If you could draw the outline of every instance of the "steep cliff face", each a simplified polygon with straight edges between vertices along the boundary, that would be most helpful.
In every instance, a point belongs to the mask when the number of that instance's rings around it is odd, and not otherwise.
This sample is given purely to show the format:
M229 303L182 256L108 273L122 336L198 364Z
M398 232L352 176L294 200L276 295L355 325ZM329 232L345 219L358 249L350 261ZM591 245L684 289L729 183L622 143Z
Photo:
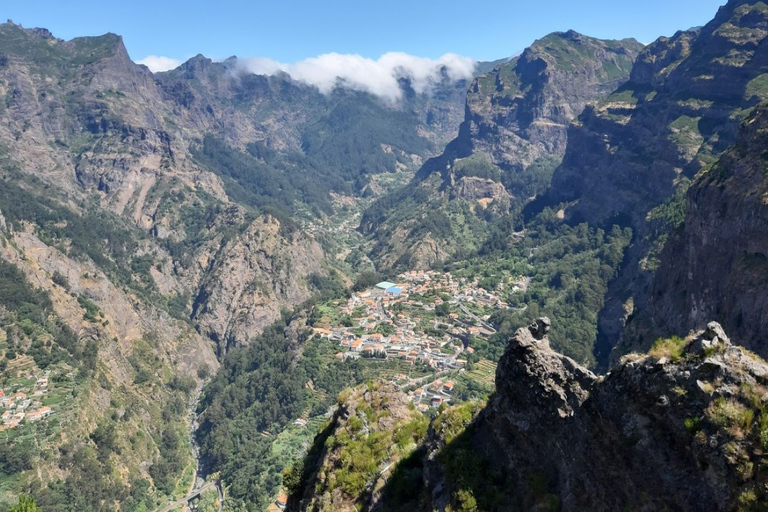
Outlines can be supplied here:
M475 441L484 446L486 456L507 468L513 488L519 492L511 501L530 507L542 498L524 483L535 473L542 479L548 495L558 497L560 510L619 510L638 505L652 511L666 507L682 510L731 510L741 503L747 508L763 497L762 440L765 424L750 420L766 413L763 398L767 364L740 348L733 347L718 324L714 323L691 339L670 341L657 345L648 357L631 356L600 379L572 361L548 350L544 327L541 323L529 329L521 329L511 341L497 371L497 394L475 423Z
M309 276L322 274L325 270L317 263L323 260L323 250L316 241L297 233L283 233L277 220L268 216L251 223L240 236L229 241L221 249L221 257L215 257L205 264L208 268L194 306L191 318L197 325L200 332L216 342L219 354L223 354L234 345L242 344L280 317L281 310L304 302L312 296L312 291L308 285Z
M763 42L768 32L768 9L763 2L735 0L720 9L714 19L700 30L681 32L670 38L660 38L640 54L627 84L596 106L587 108L569 134L570 143L562 165L555 173L550 194L555 200L577 201L567 212L570 217L600 223L617 216L629 216L639 225L649 210L671 195L681 177L690 178L734 142L740 121L748 110L767 97L768 91L762 86L768 66L768 52Z
M768 145L768 109L760 107L744 123L739 141L722 156L716 164L702 173L691 186L686 197L684 224L670 239L662 255L660 267L654 278L650 311L639 322L648 322L661 332L684 332L702 327L708 318L714 318L723 323L734 340L764 356L768 354L768 300L765 293L768 282L768 172L766 168L766 149Z
M413 266L426 266L448 255L477 247L487 220L523 205L533 196L546 190L553 170L559 162L566 148L568 125L588 103L603 98L624 82L642 45L633 40L613 41L598 40L571 31L566 33L555 33L537 41L519 56L476 79L469 89L464 120L455 139L449 143L443 154L427 162L407 189L374 205L362 218L361 229L368 234L376 233L378 243L373 252L375 257L390 265L405 262ZM435 213L447 219L447 225L434 226ZM438 249L427 249L436 244Z
M551 190L536 205L565 203L564 214L567 221L605 225L616 223L633 228L635 237L627 255L622 273L612 284L600 321L597 357L604 362L619 339L627 316L646 307L650 282L665 238L678 219L674 218L675 194L681 195L696 174L714 161L736 140L739 124L753 107L768 98L768 90L764 87L768 63L765 37L768 33L768 10L763 2L734 0L720 9L712 21L702 28L678 33L669 38L663 37L651 44L639 56L627 83L598 104L587 107L569 132L569 142L562 164L554 173Z
M564 153L567 141L566 130L569 123L578 116L587 104L609 94L625 81L637 55L642 49L642 45L634 40L610 41L595 39L570 31L551 34L537 41L517 58L476 79L468 92L465 120L461 127L459 136L443 157L448 165L457 158L465 158L475 153L481 152L489 155L493 163L503 169L510 192L522 200L538 191L517 183L514 175L523 172L542 158L557 159Z

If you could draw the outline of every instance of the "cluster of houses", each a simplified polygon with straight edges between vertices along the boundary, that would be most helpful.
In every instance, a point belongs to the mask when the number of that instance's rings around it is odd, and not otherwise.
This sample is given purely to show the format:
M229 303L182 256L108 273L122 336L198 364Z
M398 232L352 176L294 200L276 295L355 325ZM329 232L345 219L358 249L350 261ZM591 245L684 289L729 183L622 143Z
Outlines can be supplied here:
M9 388L0 391L0 408L2 411L2 426L0 426L0 430L15 429L22 421L31 422L35 422L41 420L49 416L54 413L49 406L43 406L40 401L44 395L48 393L48 386L49 372L45 372L44 376L37 377L33 390L25 388L18 389L12 392ZM27 378L32 378L31 374Z
M444 403L450 403L452 400L455 384L453 381L443 381L439 379L408 392L409 397L419 410L425 412L430 408L437 408Z
M462 355L463 351L472 352L469 342L472 336L485 337L492 335L496 331L486 321L488 316L481 318L472 313L467 307L474 304L494 309L507 308L507 304L497 295L479 287L476 280L454 279L450 272L422 271L411 271L399 275L397 283L385 281L368 290L354 294L341 309L340 313L353 319L353 326L333 326L329 328L315 328L314 333L339 343L342 350L335 355L340 359L365 357L372 358L396 358L412 363L420 363L438 370L461 369L467 364ZM432 312L445 303L458 309L445 317L433 320L430 333L425 332L419 311ZM438 326L442 327L442 336L434 336Z

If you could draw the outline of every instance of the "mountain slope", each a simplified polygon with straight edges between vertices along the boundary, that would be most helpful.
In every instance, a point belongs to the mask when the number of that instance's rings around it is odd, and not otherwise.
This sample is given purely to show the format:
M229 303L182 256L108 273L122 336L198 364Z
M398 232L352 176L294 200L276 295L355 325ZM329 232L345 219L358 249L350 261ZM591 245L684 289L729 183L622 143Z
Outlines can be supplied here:
M649 210L671 195L676 183L683 177L691 178L735 141L741 119L768 94L761 86L768 61L763 41L768 33L768 9L762 1L730 1L721 8L713 20L701 29L678 33L671 38L661 38L652 44L639 56L628 83L596 107L587 108L570 135L571 144L562 165L555 173L551 194L556 200L579 200L565 213L597 224L620 214L641 221Z
M626 80L635 58L643 46L633 40L603 41L572 32L555 33L539 40L517 57L475 80L468 93L465 117L457 136L440 156L430 160L421 168L414 182L403 190L381 200L366 212L361 223L361 229L378 240L372 255L386 265L403 264L427 266L450 255L477 248L488 220L520 208L529 198L547 189L551 173L565 150L567 125L579 114L586 104L607 95Z
M319 288L344 286L320 243L298 224L297 215L309 222L333 210L327 196L310 193L317 188L353 195L366 185L365 175L400 170L433 153L436 141L452 136L453 113L462 107L465 87L446 80L433 96L413 95L407 108L389 107L368 95L340 91L329 97L285 77L268 78L236 73L199 56L175 73L158 76L131 61L119 36L113 34L62 41L43 29L28 29L9 23L0 25L0 266L2 293L0 308L0 365L5 391L23 401L23 393L43 397L30 401L35 420L8 430L0 458L1 500L12 500L22 490L33 493L45 510L101 510L119 507L124 511L154 509L171 496L187 492L196 468L189 436L189 408L203 382L230 348L247 343L280 317L282 309L296 307L320 292ZM288 130L306 124L313 129L282 138L281 126ZM341 173L322 175L342 160L351 162ZM354 118L344 130L333 130L349 116ZM363 124L370 116L387 122ZM357 151L358 157L346 159L343 153ZM359 139L347 140L351 130Z
M768 98L768 89L763 87L768 61L765 42L768 34L768 7L761 1L733 0L719 10L713 20L704 27L661 38L647 47L633 68L629 82L603 101L587 108L569 131L569 143L562 164L554 173L551 189L530 208L529 216L545 206L562 205L565 221L603 226L616 223L634 229L634 242L628 252L622 272L612 284L600 320L600 331L597 349L598 359L605 361L618 341L627 317L645 308L653 272L658 264L658 254L667 236L680 220L680 201L693 176L717 159L736 139L740 122L756 105Z

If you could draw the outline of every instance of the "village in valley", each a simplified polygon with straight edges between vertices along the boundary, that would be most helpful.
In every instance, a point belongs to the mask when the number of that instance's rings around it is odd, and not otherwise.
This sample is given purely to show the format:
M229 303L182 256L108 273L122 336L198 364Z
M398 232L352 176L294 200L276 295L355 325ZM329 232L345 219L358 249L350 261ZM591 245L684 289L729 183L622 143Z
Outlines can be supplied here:
M456 382L451 378L464 374L468 363L475 351L472 344L479 339L486 340L496 332L488 320L493 311L510 307L503 297L507 294L525 290L528 285L527 279L512 279L499 283L493 291L481 287L477 278L455 277L449 272L425 271L409 271L397 276L396 282L383 281L371 288L355 293L345 302L322 306L324 321L314 326L314 333L339 345L336 359L345 360L363 358L390 360L397 360L429 372L428 376L412 378L406 372L395 374L391 379L407 392L417 407L423 411L452 400ZM491 362L480 361L486 377L492 377L495 366Z
M43 404L44 397L48 394L50 371L46 371L38 375L28 374L24 376L25 385L5 388L0 391L0 408L2 412L2 425L0 431L17 428L23 421L34 422L44 419L53 414L51 407Z

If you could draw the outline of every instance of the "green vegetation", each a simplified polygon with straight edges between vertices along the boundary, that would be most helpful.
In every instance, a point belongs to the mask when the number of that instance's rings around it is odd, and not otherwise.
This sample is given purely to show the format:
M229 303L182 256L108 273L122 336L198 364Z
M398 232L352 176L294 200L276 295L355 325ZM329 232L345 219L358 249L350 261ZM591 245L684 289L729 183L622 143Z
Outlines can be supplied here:
M12 507L9 512L43 512L36 504L34 500L30 497L23 495L21 495L17 504Z
M509 228L496 230L483 251L483 257L451 264L449 268L457 275L468 276L500 275L505 271L530 278L527 289L511 294L508 300L513 309L496 311L490 318L498 331L486 344L472 344L479 356L495 361L499 359L508 340L515 330L540 316L549 316L553 322L550 339L554 348L589 366L593 366L598 362L594 353L597 334L597 316L602 307L608 284L616 274L624 258L624 252L632 237L631 229L612 226L608 232L584 224L569 226L558 219L554 211L547 209L528 224L523 240L512 245L508 240Z
M659 265L661 253L668 238L672 234L685 222L685 200L687 191L691 183L690 179L682 178L676 187L675 194L653 209L648 213L647 218L649 225L649 234L647 238L651 248L643 264L646 270L655 271Z
M202 454L206 461L219 470L233 500L266 506L277 491L282 481L282 471L301 455L300 450L282 448L296 434L277 435L296 419L302 417L315 418L325 413L341 390L379 376L402 372L401 361L368 359L355 361L339 361L334 356L338 349L336 344L317 336L309 338L305 332L295 337L289 333L290 317L266 329L246 347L231 350L224 359L220 370L206 389L200 407L203 413L198 435Z
M107 34L96 37L83 37L73 39L70 45L65 45L53 39L43 40L30 34L18 25L4 24L0 29L0 43L4 52L25 57L36 64L33 68L34 72L46 75L58 72L70 77L65 71L71 66L87 65L113 55L120 38L114 34Z
M500 169L492 163L490 156L481 152L477 152L466 158L456 160L453 167L455 178L457 181L465 177L477 177L485 179L489 179L500 182L502 178L502 173Z
M746 86L745 98L751 100L756 100L760 102L768 100L768 73L764 73L749 81Z
M669 124L669 137L681 150L695 154L703 144L704 140L699 128L699 124L702 119L701 117L693 117L682 115Z
M299 201L316 208L316 213L332 211L328 193L343 188L343 182L328 176L320 180L319 172L310 165L307 170L308 161L301 166L277 161L270 165L264 163L251 153L244 153L230 147L212 135L204 137L202 146L193 150L193 155L202 165L223 178L228 194L237 201L258 210L278 216L281 222L292 223L291 218Z
M445 469L446 478L452 491L451 498L452 509L458 511L485 510L496 510L504 500L502 490L506 485L506 477L499 467L484 457L474 445L474 430L471 423L482 408L483 404L475 402L468 402L458 406L445 409L434 421L434 428L446 442L446 446L438 455L438 460Z
M429 421L427 417L414 410L410 420L403 424L396 424L390 429L381 429L377 427L380 418L389 414L381 401L382 397L376 392L376 384L367 386L372 392L373 402L359 405L360 409L355 410L347 420L345 428L338 430L335 436L329 437L325 443L327 448L333 451L338 461L324 491L332 492L337 488L350 497L358 497L388 461L397 460L410 454L425 438Z
M205 167L222 177L228 193L233 199L256 210L273 214L283 222L290 223L293 216L303 207L316 215L333 213L330 193L349 194L363 191L368 185L372 175L395 171L398 165L411 165L409 154L427 155L432 149L432 143L417 132L419 122L414 113L405 110L384 108L377 99L358 93L345 93L343 98L336 98L323 114L319 108L312 113L320 115L315 121L304 125L301 151L278 152L261 143L248 144L247 152L238 151L210 134L205 137L201 146L193 149L193 155ZM383 144L393 149L385 151Z
M665 357L674 362L679 361L683 356L685 348L688 343L688 340L675 336L668 338L660 338L655 341L649 353L653 357L660 358Z

